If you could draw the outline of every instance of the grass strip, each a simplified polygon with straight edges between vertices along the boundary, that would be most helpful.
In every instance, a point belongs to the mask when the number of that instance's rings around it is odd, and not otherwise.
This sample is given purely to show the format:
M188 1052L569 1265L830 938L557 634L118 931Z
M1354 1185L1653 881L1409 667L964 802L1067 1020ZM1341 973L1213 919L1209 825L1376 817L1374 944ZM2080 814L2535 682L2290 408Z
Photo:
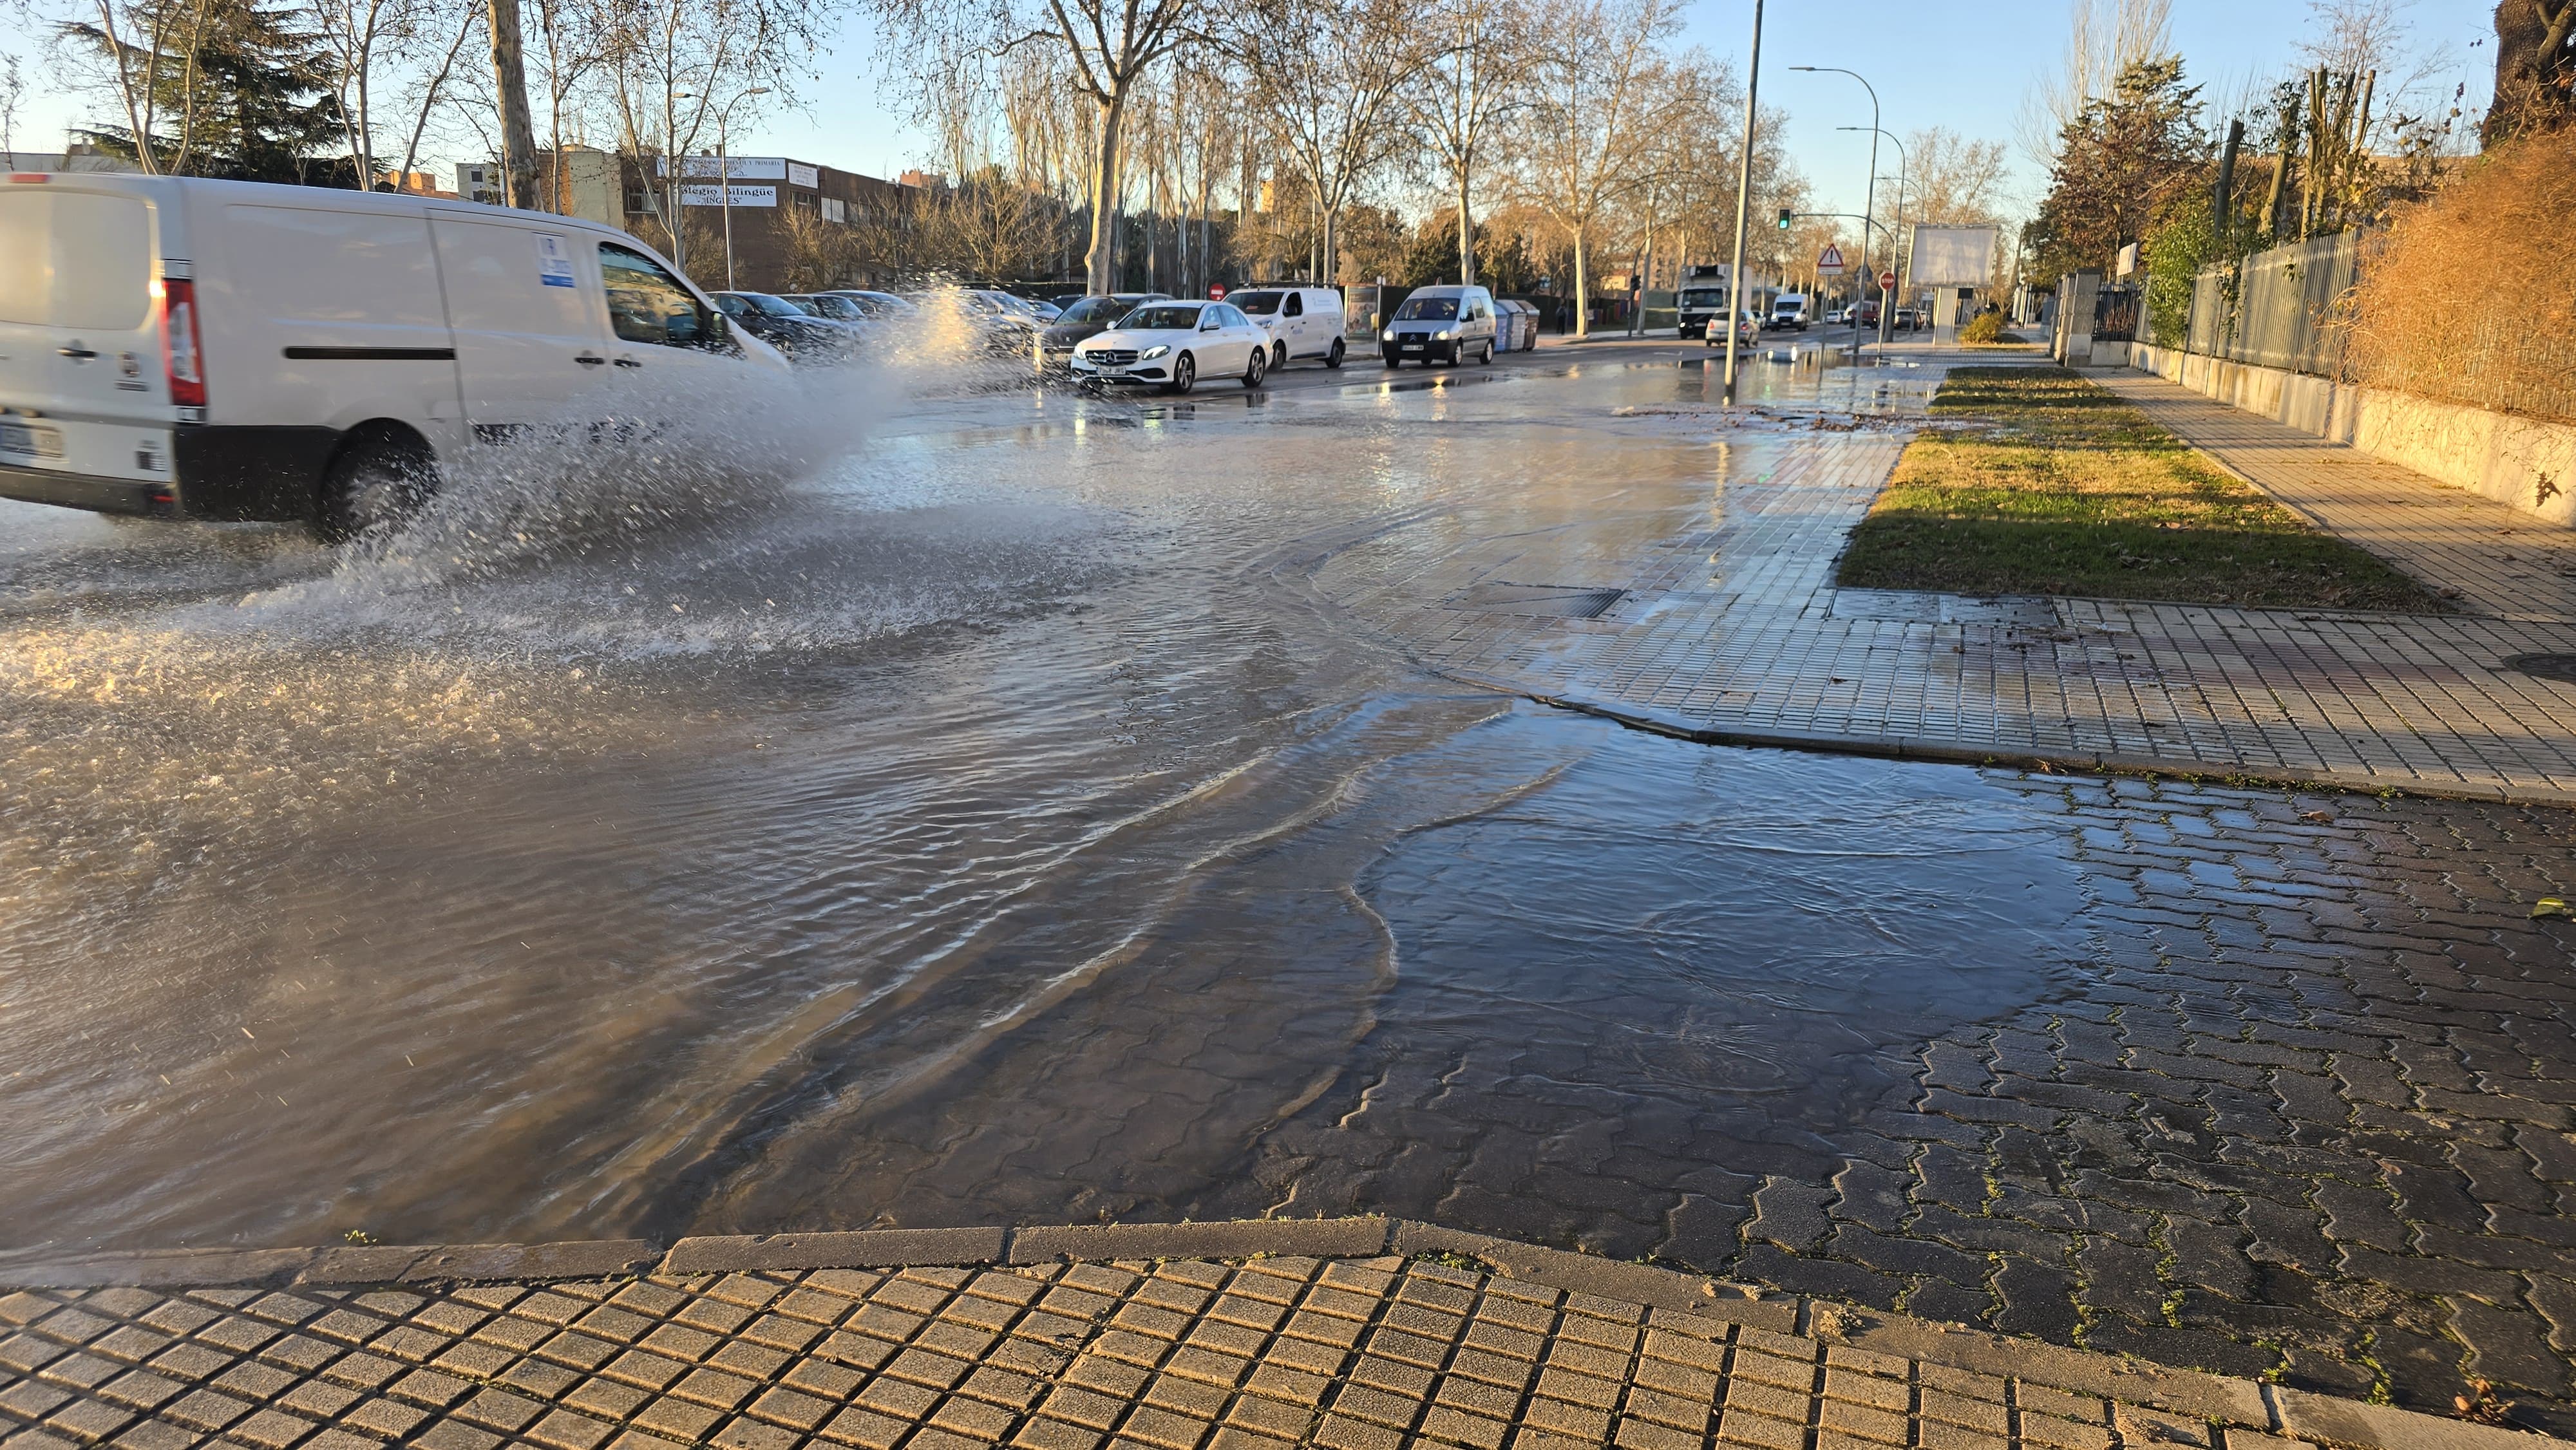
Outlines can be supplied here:
M1846 587L1931 590L1977 595L2055 595L2240 606L2438 612L2447 606L2438 594L2370 553L2336 538L2220 469L2115 395L2063 367L1954 367L1929 405L1935 420L1958 425L1920 435L1904 452L1886 489L1851 535L1838 574Z

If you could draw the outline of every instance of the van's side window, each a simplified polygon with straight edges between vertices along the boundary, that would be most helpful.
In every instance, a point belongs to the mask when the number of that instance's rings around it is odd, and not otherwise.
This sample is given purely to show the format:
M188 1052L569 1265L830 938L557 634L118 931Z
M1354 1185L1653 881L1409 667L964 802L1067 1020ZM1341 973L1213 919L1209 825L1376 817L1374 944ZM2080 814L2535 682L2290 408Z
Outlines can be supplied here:
M716 347L719 335L710 324L705 309L687 289L650 258L615 244L601 243L598 252L613 332L621 341L688 348Z
M1287 295L1283 312L1286 317L1296 317L1303 315L1302 300L1299 294L1292 292Z

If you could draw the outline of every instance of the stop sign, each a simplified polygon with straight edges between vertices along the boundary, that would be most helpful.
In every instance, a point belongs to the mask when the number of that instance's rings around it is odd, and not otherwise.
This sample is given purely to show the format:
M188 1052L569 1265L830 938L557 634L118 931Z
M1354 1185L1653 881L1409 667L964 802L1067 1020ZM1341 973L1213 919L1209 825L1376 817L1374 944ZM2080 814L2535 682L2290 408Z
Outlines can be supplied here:
M1882 291L1892 290L1897 281L1896 274L1890 270L1880 273L1878 279L1879 285Z

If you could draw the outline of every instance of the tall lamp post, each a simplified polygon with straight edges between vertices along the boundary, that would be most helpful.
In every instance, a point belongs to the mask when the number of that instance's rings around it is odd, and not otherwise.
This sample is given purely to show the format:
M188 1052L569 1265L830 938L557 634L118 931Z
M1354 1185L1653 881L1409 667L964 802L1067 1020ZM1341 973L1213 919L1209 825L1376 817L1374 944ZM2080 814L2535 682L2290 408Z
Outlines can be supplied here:
M1741 147L1738 207L1730 273L1730 308L1725 323L1727 334L1721 397L1722 406L1731 406L1735 400L1738 374L1738 356L1744 287L1744 270L1749 214L1750 187L1755 136L1763 0L1754 0L1752 49L1749 63Z
M1876 172L1877 136L1884 133L1879 128L1880 110L1874 89L1860 73L1843 68L1801 66L1788 68L1794 71L1813 73L1835 73L1847 75L1863 84L1871 99L1873 111L1870 175L1864 205L1864 271L1869 273L1868 252L1872 239L1868 218L1873 215ZM1880 338L1883 343L1887 335L1890 307L1886 288L1880 288ZM1858 329L1856 324L1854 344L1855 357L1858 350Z
M1902 141L1892 133L1875 131L1876 136L1883 137L1898 148L1900 155L1900 171L1896 221L1891 233L1891 251L1890 270L1899 276L1900 290L1904 287L1910 267L1910 254L1903 246L1907 186L1906 179L1911 161ZM1854 132L1872 128L1846 126L1835 128L1839 131ZM1882 300L1882 315L1890 310Z
M730 170L728 150L730 111L747 97L769 94L770 88L756 85L739 92L719 109L718 175L725 261L727 291L735 290L735 271L733 241L730 220ZM679 99L696 99L692 93L678 93ZM681 214L685 218L685 202Z

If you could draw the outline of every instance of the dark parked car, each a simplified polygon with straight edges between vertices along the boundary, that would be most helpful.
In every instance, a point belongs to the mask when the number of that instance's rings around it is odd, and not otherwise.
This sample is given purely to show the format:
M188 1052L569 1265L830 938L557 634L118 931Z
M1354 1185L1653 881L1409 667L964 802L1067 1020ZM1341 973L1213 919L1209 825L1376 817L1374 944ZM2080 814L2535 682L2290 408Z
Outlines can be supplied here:
M1145 302L1171 300L1168 294L1157 292L1134 293L1083 297L1064 305L1057 320L1040 332L1035 359L1040 369L1060 372L1067 369L1072 352L1079 343L1107 330L1129 311Z
M720 291L711 294L712 300L735 324L770 343L793 362L833 361L846 354L851 344L850 330L807 312L784 299L770 294L740 291Z

